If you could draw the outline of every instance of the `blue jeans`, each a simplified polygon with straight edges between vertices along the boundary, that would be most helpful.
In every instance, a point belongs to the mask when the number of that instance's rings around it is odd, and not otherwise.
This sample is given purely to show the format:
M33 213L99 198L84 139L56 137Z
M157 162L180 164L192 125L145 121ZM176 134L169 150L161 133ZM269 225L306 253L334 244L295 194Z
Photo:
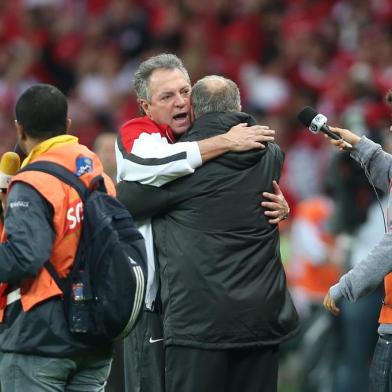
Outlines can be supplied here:
M370 360L373 355L378 336L377 330L378 326L378 318L383 296L383 290L379 289L369 295L365 296L354 303L344 300L340 302L341 313L338 319L336 319L337 325L339 354L336 363L336 377L333 392L345 392L349 391L362 392L368 392L369 374L369 368Z
M90 355L80 356L75 356L71 358L56 358L10 353L4 353L1 363L0 374L1 391L4 392L69 392L100 392L104 390L111 366L111 358L107 356Z
M370 392L392 392L392 337L389 335L387 338L379 337L375 349L372 363L370 371Z

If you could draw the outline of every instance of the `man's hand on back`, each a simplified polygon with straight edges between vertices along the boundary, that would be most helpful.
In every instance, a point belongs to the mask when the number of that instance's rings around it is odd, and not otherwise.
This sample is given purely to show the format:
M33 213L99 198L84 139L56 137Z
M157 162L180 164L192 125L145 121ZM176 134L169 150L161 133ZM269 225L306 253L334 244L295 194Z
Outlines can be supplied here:
M275 130L269 129L269 126L256 125L248 127L246 123L241 123L231 128L224 136L229 141L229 147L230 151L234 151L238 152L243 151L247 151L253 149L260 149L265 148L265 143L274 141Z
M227 133L219 135L206 139L198 141L198 145L203 163L215 158L229 151L235 152L239 152L257 149L262 149L266 147L264 143L274 141L275 130L270 129L266 126L255 125L250 127L247 126L247 123L240 123L230 129Z
M277 182L274 179L273 183L274 193L263 192L263 197L270 201L264 201L260 204L264 207L270 209L264 212L265 215L270 218L268 223L276 224L283 220L287 219L290 213L290 209L288 204Z

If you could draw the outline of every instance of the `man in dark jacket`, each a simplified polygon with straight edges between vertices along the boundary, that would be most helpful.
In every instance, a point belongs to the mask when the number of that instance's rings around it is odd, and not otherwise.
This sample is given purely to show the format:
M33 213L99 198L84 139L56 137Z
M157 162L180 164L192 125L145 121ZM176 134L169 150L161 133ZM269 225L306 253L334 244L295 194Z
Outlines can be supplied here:
M261 194L265 191L272 192L272 181L279 179L284 156L277 144L269 143L265 149L240 153L228 153L202 166L191 176L184 177L160 188L142 186L135 192L131 210L135 218L144 216L150 211L159 212L153 222L155 243L160 267L162 301L163 305L166 371L166 392L198 392L277 391L278 348L280 343L294 335L298 328L298 318L287 289L285 276L280 257L278 226L270 224L260 209ZM192 89L192 103L196 120L182 140L194 141L226 132L233 125L241 122L254 123L253 119L245 113L240 113L240 93L235 83L222 77L212 76L199 80ZM144 202L136 201L137 194Z

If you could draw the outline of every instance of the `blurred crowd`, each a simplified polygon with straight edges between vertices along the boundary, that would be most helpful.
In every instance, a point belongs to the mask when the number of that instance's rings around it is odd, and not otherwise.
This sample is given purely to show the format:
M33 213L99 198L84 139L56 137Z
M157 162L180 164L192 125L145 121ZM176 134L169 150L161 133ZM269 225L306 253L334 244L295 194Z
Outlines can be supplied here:
M361 228L373 218L368 213L376 198L360 168L344 154L335 154L321 135L313 135L298 122L297 115L304 106L311 106L328 117L328 122L364 134L385 146L388 141L387 130L391 121L390 109L384 99L385 94L392 86L392 1L386 0L80 0L0 0L0 153L12 149L15 143L13 107L21 92L33 83L42 82L54 84L68 96L72 121L72 133L79 137L81 142L92 148L102 148L98 136L109 134L110 143L122 123L139 114L133 91L132 76L138 64L149 56L162 52L173 52L183 59L193 82L208 74L224 75L236 81L242 93L243 110L253 114L260 122L277 130L277 140L287 155L281 185L292 208L292 218L288 222L282 244L291 282L297 285L299 265L294 258L310 259L310 265L329 264L332 258L331 280L336 279L351 261L353 246ZM306 315L306 301L318 303L323 295L313 293L307 300L299 289L298 305ZM306 237L321 239L310 244L299 240ZM382 228L382 216L374 226ZM106 161L112 159L106 149ZM305 206L309 198L313 206Z
M222 74L236 81L241 89L244 109L279 131L278 140L287 154L284 187L292 204L323 190L323 175L328 164L330 151L321 137L314 137L297 122L296 115L306 104L315 107L329 118L329 122L380 135L389 121L389 113L381 98L392 85L392 3L386 0L197 0L14 0L0 0L0 153L10 148L14 142L12 108L20 92L36 81L53 83L69 96L73 130L83 143L92 146L97 135L103 132L115 132L124 121L139 114L133 93L132 77L135 67L146 57L163 51L176 53L183 59L194 82L206 74Z

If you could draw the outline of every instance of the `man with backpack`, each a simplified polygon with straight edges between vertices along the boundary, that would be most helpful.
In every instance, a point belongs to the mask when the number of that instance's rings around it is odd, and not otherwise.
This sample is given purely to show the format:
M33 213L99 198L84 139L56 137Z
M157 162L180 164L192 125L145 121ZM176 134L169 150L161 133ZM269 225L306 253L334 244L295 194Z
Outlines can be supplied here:
M103 172L101 163L95 154L78 142L77 138L66 134L70 124L67 114L67 102L65 96L54 86L39 83L26 90L18 100L16 106L16 130L19 144L27 155L22 165L22 170L14 176L8 190L5 220L5 230L0 247L0 318L0 350L3 354L0 370L0 383L2 392L27 391L31 392L48 391L103 391L110 369L112 358L112 346L107 339L94 339L83 331L87 327L86 304L80 301L83 297L83 284L91 283L86 280L75 282L71 287L83 313L75 313L68 321L65 303L68 298L61 288L61 281L66 288L66 278L72 271L86 219L83 223L84 196L75 188L49 172L26 170L37 164L49 163L57 165L72 177L77 177L86 188L92 186L97 178L101 179L109 194L115 195L114 184ZM133 241L130 245L130 263L136 266L145 265L144 242L138 231L128 224L127 230L132 232ZM144 277L141 273L137 296L139 303L135 308L135 316L143 300Z

